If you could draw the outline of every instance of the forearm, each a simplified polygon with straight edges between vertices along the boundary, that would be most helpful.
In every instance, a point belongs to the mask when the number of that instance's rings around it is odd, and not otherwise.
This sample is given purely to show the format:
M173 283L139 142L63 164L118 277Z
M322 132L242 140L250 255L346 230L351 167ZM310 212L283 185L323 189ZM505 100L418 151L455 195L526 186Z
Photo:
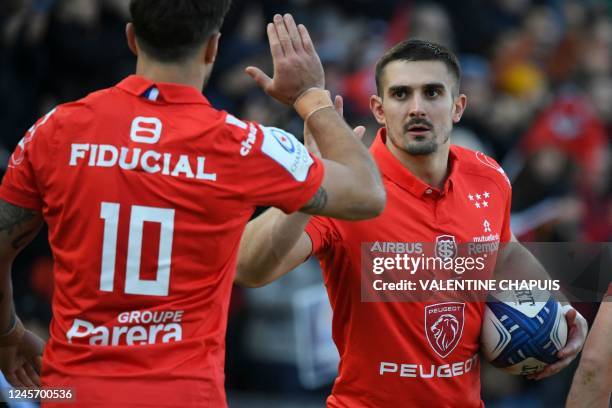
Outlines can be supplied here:
M522 280L538 280L542 281L552 279L550 275L539 260L524 246L515 239L505 244L501 248L499 261L496 268L496 277L499 281L501 279ZM558 301L564 304L569 304L565 295L559 290L554 294ZM546 299L536 299L543 302Z
M567 401L566 408L593 407L607 407L610 400L611 387L609 375L606 375L607 367L602 367L600 364L581 361L581 362L574 376L574 380Z
M11 277L11 270L13 262L19 252L36 236L42 225L42 219L41 214L33 211L15 206L0 199L0 333L5 333L11 328L14 320L13 295Z
M288 215L275 208L271 208L247 224L240 245L236 279L236 283L251 287L262 286L278 278L288 272L294 264L304 261L308 255L304 254L304 259L296 259L293 263L284 258L291 257L291 251L297 243L310 219L310 215L298 213Z
M10 270L11 270L11 262L2 260L0 260L0 335L8 332L13 327L15 320L15 313L13 303L13 294Z
M612 298L608 297L601 303L599 311L593 324L591 332L586 341L579 366L574 376L567 403L567 408L582 407L607 407L610 400L612 389L612 344L610 340L612 333Z

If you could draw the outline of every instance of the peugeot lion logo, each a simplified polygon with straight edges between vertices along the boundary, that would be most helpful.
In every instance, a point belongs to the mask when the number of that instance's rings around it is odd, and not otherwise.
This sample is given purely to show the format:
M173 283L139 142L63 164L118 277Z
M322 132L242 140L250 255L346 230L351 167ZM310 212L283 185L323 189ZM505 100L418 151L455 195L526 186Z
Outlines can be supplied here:
M453 343L459 331L459 322L453 315L447 314L443 314L430 328L434 335L435 342L441 351L446 352Z
M444 358L450 354L457 346L462 336L464 324L464 313L465 303L457 302L447 302L425 306L425 321L424 321L426 337L431 347L440 357Z

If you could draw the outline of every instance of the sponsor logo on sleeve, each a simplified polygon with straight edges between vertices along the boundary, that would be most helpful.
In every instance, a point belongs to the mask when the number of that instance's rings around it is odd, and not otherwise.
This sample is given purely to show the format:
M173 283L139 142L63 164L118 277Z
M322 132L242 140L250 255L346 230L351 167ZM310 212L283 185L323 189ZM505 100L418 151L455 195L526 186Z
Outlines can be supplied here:
M313 163L313 161L305 147L291 134L283 130L277 128L260 126L263 134L262 152L284 167L292 176L297 181L302 182L306 179L309 169Z
M241 142L241 146L240 151L241 156L246 156L251 152L253 145L256 141L256 137L257 131L256 127L252 124L249 124L249 132L246 139Z

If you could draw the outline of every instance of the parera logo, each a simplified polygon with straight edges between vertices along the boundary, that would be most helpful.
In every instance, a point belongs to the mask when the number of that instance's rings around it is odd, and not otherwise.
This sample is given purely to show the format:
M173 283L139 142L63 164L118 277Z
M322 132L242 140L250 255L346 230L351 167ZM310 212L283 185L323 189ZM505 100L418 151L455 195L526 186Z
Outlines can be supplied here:
M293 142L290 137L288 137L286 133L279 129L273 128L271 128L271 132L274 138L278 141L282 148L288 152L289 153L294 153L295 151L295 146Z

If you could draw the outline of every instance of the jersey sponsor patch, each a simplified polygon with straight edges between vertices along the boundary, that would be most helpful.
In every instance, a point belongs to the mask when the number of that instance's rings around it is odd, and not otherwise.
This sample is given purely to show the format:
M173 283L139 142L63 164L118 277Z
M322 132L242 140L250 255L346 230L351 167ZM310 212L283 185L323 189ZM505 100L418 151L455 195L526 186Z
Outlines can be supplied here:
M446 302L425 306L425 330L427 339L431 347L440 357L445 358L453 351L459 342L463 332L464 322L464 314L465 304L457 302Z
M313 163L313 161L305 147L291 134L281 129L270 127L260 126L264 136L262 146L262 152L284 167L297 181L302 182L306 179L309 169Z

